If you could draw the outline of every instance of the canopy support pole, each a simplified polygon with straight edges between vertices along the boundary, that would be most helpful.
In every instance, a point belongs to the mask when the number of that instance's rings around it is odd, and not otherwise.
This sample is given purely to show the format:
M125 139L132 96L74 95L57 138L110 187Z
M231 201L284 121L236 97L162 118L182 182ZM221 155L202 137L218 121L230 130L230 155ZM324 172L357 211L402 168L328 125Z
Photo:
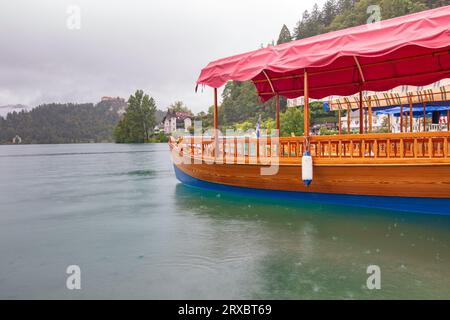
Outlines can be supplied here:
M410 132L413 132L413 106L411 97L409 98L410 110L409 120L410 124Z
M341 116L341 110L339 107L338 112L338 121L339 121L338 125L339 135L343 134L342 133L342 129Z
M392 115L388 114L388 131L390 134L392 130L391 125L391 116Z
M268 81L271 88L272 92L275 96L276 100L276 129L278 130L278 134L280 134L280 119L279 115L280 109L280 103L279 96L276 92L274 88L273 84L271 80L267 74L265 70L263 70L263 73Z
M308 78L308 74L306 68L304 71L304 135L309 138L309 120L310 122L309 115L309 97Z
M402 134L403 130L403 106L401 103L400 108L400 131Z
M354 59L358 69L360 75L361 81L361 82L365 82L365 78L360 64L358 59L355 55L354 58Z
M372 113L371 101L371 97L369 97L368 100L368 105L369 121L369 133L372 133L373 118Z
M447 131L450 131L450 110L447 110Z
M350 120L351 112L350 106L351 105L347 104L347 132L349 135L350 131L350 123L351 121L350 122L351 118Z
M358 58L355 56L353 56L360 76L360 84L361 88L359 92L359 112L360 130L359 129L360 134L364 134L364 125L365 117L363 107L363 103L362 88L364 81L365 83L365 78L360 64ZM367 128L367 123L366 125L366 130Z
M368 133L368 110L364 110L363 108L364 116L364 121L365 119L364 126L364 132L367 133Z
M280 133L280 98L278 94L276 96L276 128Z
M219 147L218 138L218 97L217 88L214 88L214 132L214 139L215 143L214 152L214 156L217 157L219 152L218 151L218 145Z
M359 116L360 124L359 122L360 127L359 129L359 133L362 134L364 133L364 126L363 109L362 96L362 92L360 89L359 94Z
M423 130L425 133L426 129L426 103L424 100L423 105Z

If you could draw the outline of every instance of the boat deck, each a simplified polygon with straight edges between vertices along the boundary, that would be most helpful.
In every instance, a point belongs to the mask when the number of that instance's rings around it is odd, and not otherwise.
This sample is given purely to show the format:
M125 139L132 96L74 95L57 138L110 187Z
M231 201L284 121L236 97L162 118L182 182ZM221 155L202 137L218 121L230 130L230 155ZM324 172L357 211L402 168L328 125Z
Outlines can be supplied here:
M219 137L216 144L213 137L197 137L193 136L181 138L178 142L172 141L172 146L177 146L181 155L210 163L243 164L256 164L261 165L273 163L275 158L282 165L299 165L299 160L309 145L309 151L314 160L314 165L362 165L373 164L400 165L441 164L450 164L450 131L430 132L363 134L326 135L306 137L282 137L278 138L266 137L259 138L241 137Z

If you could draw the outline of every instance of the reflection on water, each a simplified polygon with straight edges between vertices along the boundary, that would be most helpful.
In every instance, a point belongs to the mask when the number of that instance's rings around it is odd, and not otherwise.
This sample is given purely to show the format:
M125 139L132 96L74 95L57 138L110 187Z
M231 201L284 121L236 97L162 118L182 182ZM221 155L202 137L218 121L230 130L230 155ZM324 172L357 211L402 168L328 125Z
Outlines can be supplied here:
M184 186L175 179L167 145L135 145L91 144L76 145L0 146L0 276L0 298L251 298L288 299L333 298L357 299L362 298L450 298L450 217L397 213L385 211L257 198L196 189ZM65 288L66 266L78 264L82 271L82 291L69 291ZM366 290L366 267L372 263L381 267L381 290Z
M450 218L438 216L410 215L385 211L321 205L290 203L267 199L242 197L237 195L200 190L179 184L176 188L176 201L178 210L190 211L209 219L212 225L228 229L227 238L218 240L233 243L238 235L245 234L245 244L241 240L233 249L238 252L250 247L247 264L252 269L254 282L250 297L258 298L450 298L450 252L448 246L450 242ZM382 271L382 291L368 290L365 285L367 277L366 268L372 264L379 265Z

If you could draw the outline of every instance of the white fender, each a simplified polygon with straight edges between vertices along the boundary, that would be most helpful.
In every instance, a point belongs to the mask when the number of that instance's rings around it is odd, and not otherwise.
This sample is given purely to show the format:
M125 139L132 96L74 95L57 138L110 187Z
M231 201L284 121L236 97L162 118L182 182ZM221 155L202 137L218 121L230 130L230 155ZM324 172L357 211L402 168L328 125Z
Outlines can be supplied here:
M308 186L311 184L313 177L313 163L312 158L308 150L303 154L302 161L302 179L306 186Z

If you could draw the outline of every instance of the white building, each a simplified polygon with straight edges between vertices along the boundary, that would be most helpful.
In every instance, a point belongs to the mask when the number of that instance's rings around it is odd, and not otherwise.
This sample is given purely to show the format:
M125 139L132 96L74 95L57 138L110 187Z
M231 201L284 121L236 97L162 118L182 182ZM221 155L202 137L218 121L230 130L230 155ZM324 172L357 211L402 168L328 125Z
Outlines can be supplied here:
M168 112L164 118L163 120L164 128L164 133L166 134L170 134L176 131L181 131L188 132L190 127L192 126L192 117L189 113L181 112L176 112L174 113Z

